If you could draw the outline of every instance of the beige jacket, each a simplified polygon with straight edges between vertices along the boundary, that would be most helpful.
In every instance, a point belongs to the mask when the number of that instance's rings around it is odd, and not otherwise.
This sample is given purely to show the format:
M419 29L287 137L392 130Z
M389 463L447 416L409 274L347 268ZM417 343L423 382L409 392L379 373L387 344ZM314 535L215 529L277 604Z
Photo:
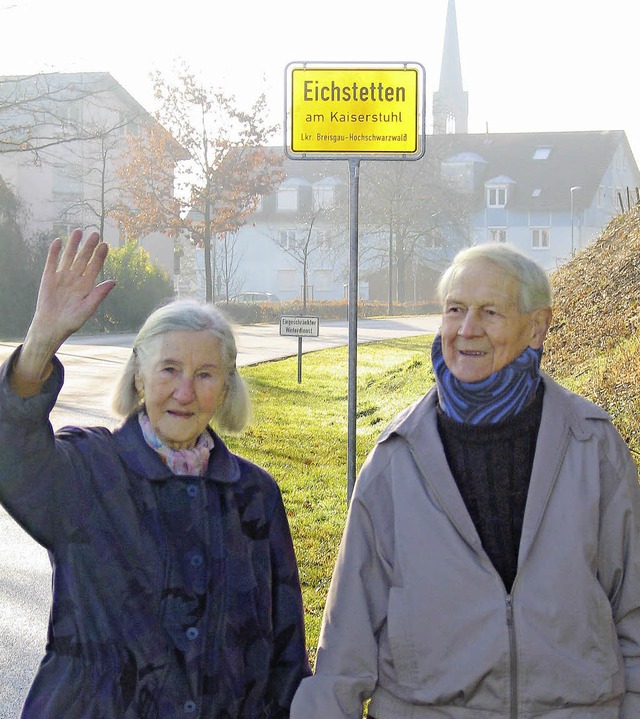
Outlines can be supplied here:
M371 698L369 713L379 719L534 719L638 719L640 715L640 493L635 465L627 448L605 412L544 376L545 391L542 417L521 538L518 573L510 596L487 556L448 467L436 426L436 396L434 390L400 415L383 434L362 469L355 488L326 607L314 676L303 680L294 699L291 719L343 719L361 717L363 700Z

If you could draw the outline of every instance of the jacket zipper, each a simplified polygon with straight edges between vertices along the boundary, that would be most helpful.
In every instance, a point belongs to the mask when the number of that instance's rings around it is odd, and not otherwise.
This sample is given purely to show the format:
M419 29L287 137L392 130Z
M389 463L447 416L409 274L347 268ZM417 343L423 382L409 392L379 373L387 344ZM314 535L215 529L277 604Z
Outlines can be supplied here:
M509 642L510 664L510 719L517 719L518 712L517 709L517 666L516 647L515 632L513 620L513 611L511 594L506 596L506 614Z

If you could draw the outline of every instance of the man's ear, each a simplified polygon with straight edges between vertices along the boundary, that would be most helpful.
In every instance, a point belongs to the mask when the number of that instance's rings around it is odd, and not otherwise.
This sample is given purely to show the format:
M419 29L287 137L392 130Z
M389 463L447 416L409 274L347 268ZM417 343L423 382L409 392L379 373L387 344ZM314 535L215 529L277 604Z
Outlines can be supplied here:
M141 376L139 372L136 372L134 378L134 383L136 390L139 394L143 394L144 390L144 387L143 382Z
M545 308L541 308L532 312L532 318L531 339L529 346L535 349L541 348L543 344L551 322L552 312L551 308L547 307Z

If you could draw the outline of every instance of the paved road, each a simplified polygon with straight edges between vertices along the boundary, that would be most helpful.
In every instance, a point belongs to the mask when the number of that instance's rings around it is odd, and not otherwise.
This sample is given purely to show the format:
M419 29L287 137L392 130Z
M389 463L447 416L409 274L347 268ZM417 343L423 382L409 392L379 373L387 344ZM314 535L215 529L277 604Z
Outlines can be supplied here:
M17 719L29 686L44 650L50 595L50 568L47 553L25 534L4 511L0 508L0 719ZM51 417L54 427L71 424L115 426L117 422L108 411L108 396L120 368L130 352L133 335L107 335L98 337L74 336L62 346L59 355L65 366L66 382ZM238 364L243 366L298 354L298 340L294 337L280 337L278 325L237 326ZM362 342L434 332L439 325L440 316L428 316L376 320L360 319L358 323L358 341ZM303 338L302 347L304 353L348 343L347 322L320 322L320 336L316 338ZM0 362L9 356L17 343L0 342Z

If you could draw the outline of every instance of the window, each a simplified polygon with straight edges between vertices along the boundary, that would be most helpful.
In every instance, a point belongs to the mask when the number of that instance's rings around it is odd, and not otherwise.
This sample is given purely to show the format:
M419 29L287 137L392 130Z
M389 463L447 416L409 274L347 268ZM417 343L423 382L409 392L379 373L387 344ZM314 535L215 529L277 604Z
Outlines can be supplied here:
M68 128L75 129L79 127L81 120L81 113L79 107L71 103L59 107L55 112L59 115L61 125Z
M298 188L294 186L284 186L279 189L277 195L277 209L280 211L297 211L298 207Z
M313 190L313 209L316 210L333 207L334 202L334 185L314 185Z
M437 229L436 229L428 233L425 238L425 248L434 250L438 249L442 249L444 245L443 238L441 232Z
M506 186L487 187L487 203L489 207L505 207L507 199L507 190Z
M531 245L533 249L545 249L549 248L549 230L545 228L533 228L532 231L532 245Z
M140 134L140 126L135 117L131 116L130 114L123 111L120 111L118 115L117 127L119 134L123 135L127 134L132 136L136 136Z
M278 269L278 286L279 290L288 292L296 290L296 273L295 269Z
M296 245L296 231L291 229L287 230L279 230L279 244L283 249L287 250L291 250L295 249Z
M69 224L61 223L54 223L52 229L54 239L55 238L65 238L69 237L75 227Z
M614 202L614 206L618 206L620 213L625 211L624 203L623 205L624 192L622 187L616 187L615 190Z
M497 227L495 228L488 228L488 240L491 242L507 243L507 228L503 227Z
M551 151L551 147L539 147L534 151L533 158L535 160L545 160L549 158Z
M479 178L484 172L487 164L485 159L479 154L472 152L460 152L444 160L441 165L441 178L454 189L458 191L467 193L472 192L476 189L476 176Z
M454 113L449 112L446 117L445 124L445 134L456 134L456 118Z
M54 195L58 197L63 196L68 199L81 199L82 195L82 167L78 164L71 164L63 166L54 166L52 176L52 187Z
M452 188L459 191L470 192L473 188L473 166L471 163L457 162L448 162L442 164L441 171L441 176Z
M602 209L606 207L607 201L607 188L604 186L599 186L597 197L597 205L598 209Z
M313 281L315 288L319 291L328 291L332 289L332 274L331 270L325 269L318 269L313 271Z

